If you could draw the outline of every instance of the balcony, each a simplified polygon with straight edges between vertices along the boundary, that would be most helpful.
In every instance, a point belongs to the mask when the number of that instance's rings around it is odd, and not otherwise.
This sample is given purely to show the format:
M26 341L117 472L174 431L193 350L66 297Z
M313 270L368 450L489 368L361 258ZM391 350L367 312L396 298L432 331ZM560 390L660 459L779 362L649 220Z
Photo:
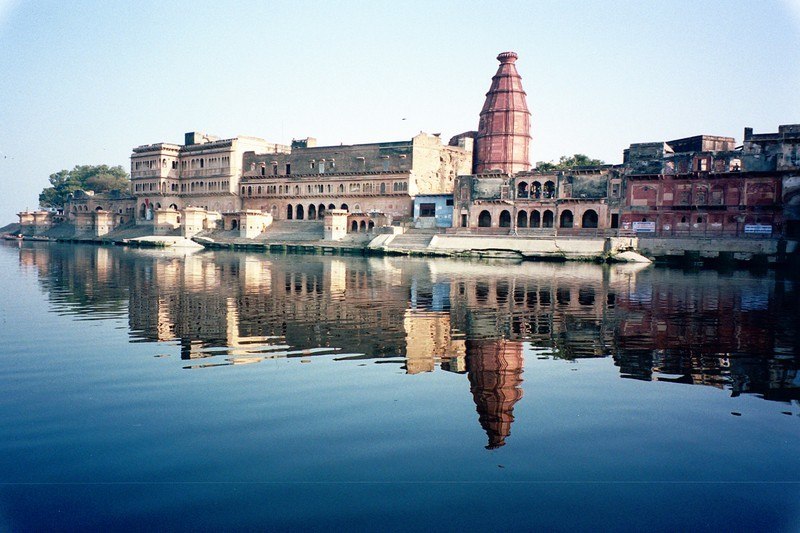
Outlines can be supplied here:
M234 169L227 167L225 168L208 168L184 170L181 173L181 179L187 179L206 178L213 177L228 178L234 176Z
M176 169L166 168L156 168L152 169L148 169L131 171L131 179L160 179L165 178L178 179L178 172Z

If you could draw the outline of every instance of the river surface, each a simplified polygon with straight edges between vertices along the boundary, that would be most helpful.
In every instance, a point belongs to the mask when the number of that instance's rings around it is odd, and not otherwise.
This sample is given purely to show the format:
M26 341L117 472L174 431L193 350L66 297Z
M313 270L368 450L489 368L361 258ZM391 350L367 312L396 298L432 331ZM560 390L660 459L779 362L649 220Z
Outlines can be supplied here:
M85 530L327 529L565 530L800 530L800 282L773 272L687 271L650 267L198 252L155 251L96 246L2 242L0 250L0 527L4 531Z

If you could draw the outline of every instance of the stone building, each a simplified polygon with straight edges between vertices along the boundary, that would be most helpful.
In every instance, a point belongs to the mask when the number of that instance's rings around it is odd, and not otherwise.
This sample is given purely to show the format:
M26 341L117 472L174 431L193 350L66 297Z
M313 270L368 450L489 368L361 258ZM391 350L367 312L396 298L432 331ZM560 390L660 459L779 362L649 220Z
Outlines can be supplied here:
M621 180L619 171L611 166L547 172L531 171L518 173L514 175L502 174L467 175L459 177L454 194L455 198L454 227L482 233L549 234L601 234L618 226L621 196Z
M186 207L201 207L209 211L224 212L236 211L242 208L239 192L239 182L242 172L242 158L245 151L269 151L273 152L288 151L288 146L269 143L259 138L241 136L229 139L222 139L197 132L185 133L185 143L181 145L166 143L145 145L134 148L131 157L131 192L136 201L135 218L137 224L152 224L156 210L163 209L180 210Z
M610 166L551 172L541 172L531 169L529 160L530 134L530 115L520 77L515 66L518 55L512 52L503 52L497 58L501 64L493 80L480 115L479 128L475 138L474 174L459 176L454 192L453 227L463 231L506 234L552 235L556 233L597 235L618 227L622 192L622 180L618 170ZM467 132L452 138L451 143L470 137L473 133Z
M114 191L103 193L95 193L91 191L77 191L69 197L65 205L64 212L65 219L74 224L77 218L83 213L89 213L103 211L111 212L111 219L114 227L130 223L134 218L135 200L129 193Z
M381 212L394 219L409 219L412 215L412 200L415 195L451 192L457 175L470 172L472 153L468 142L458 146L444 145L438 136L421 133L407 141L318 147L313 138L293 142L290 151L248 152L244 154L244 171L239 191L245 208L271 213L277 220L322 220L326 210L341 209L353 213Z
M780 125L777 133L754 134L752 128L745 128L742 152L743 166L752 171L774 171L780 173L782 182L782 193L781 204L783 215L785 236L796 239L800 238L800 123L791 125Z
M783 234L784 204L790 204L796 193L784 196L784 183L792 187L798 173L798 142L800 138L800 126L781 126L777 134L753 135L750 128L745 129L745 141L743 147L736 147L734 138L703 135L659 143L632 144L624 153L625 195L625 208L621 223L623 228L632 230L641 235L692 237L706 237L779 236ZM792 228L796 228L797 214L790 214Z

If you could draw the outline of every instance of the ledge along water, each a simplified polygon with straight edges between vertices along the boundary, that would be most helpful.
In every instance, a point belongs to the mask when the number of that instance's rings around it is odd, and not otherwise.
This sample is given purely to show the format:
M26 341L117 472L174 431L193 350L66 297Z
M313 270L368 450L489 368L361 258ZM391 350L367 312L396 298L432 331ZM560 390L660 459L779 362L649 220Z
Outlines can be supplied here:
M324 240L322 222L296 221L284 223L280 230L269 229L252 239L240 237L237 231L207 230L190 238L182 237L178 231L170 235L154 235L151 226L126 226L101 237L78 234L72 226L62 225L36 235L23 235L21 239L120 245L144 247L200 246L211 249L222 249L329 255L399 255L429 257L495 258L526 261L658 262L681 266L734 267L738 266L763 267L800 264L800 249L797 242L772 237L744 238L667 238L645 237L484 235L477 233L442 233L430 230L409 229L405 233L349 234L340 241ZM11 224L3 228L6 238L19 238L19 225Z

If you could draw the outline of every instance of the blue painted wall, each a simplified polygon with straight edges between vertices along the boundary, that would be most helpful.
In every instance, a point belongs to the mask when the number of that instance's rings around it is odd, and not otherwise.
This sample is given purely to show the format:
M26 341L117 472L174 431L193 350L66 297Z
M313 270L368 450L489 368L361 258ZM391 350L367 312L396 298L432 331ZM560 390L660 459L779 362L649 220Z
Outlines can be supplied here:
M454 203L452 194L444 194L442 195L428 195L416 196L414 199L414 208L413 215L416 227L439 227L444 228L452 226L453 209L453 205L446 205ZM435 217L420 217L420 204L435 203Z

